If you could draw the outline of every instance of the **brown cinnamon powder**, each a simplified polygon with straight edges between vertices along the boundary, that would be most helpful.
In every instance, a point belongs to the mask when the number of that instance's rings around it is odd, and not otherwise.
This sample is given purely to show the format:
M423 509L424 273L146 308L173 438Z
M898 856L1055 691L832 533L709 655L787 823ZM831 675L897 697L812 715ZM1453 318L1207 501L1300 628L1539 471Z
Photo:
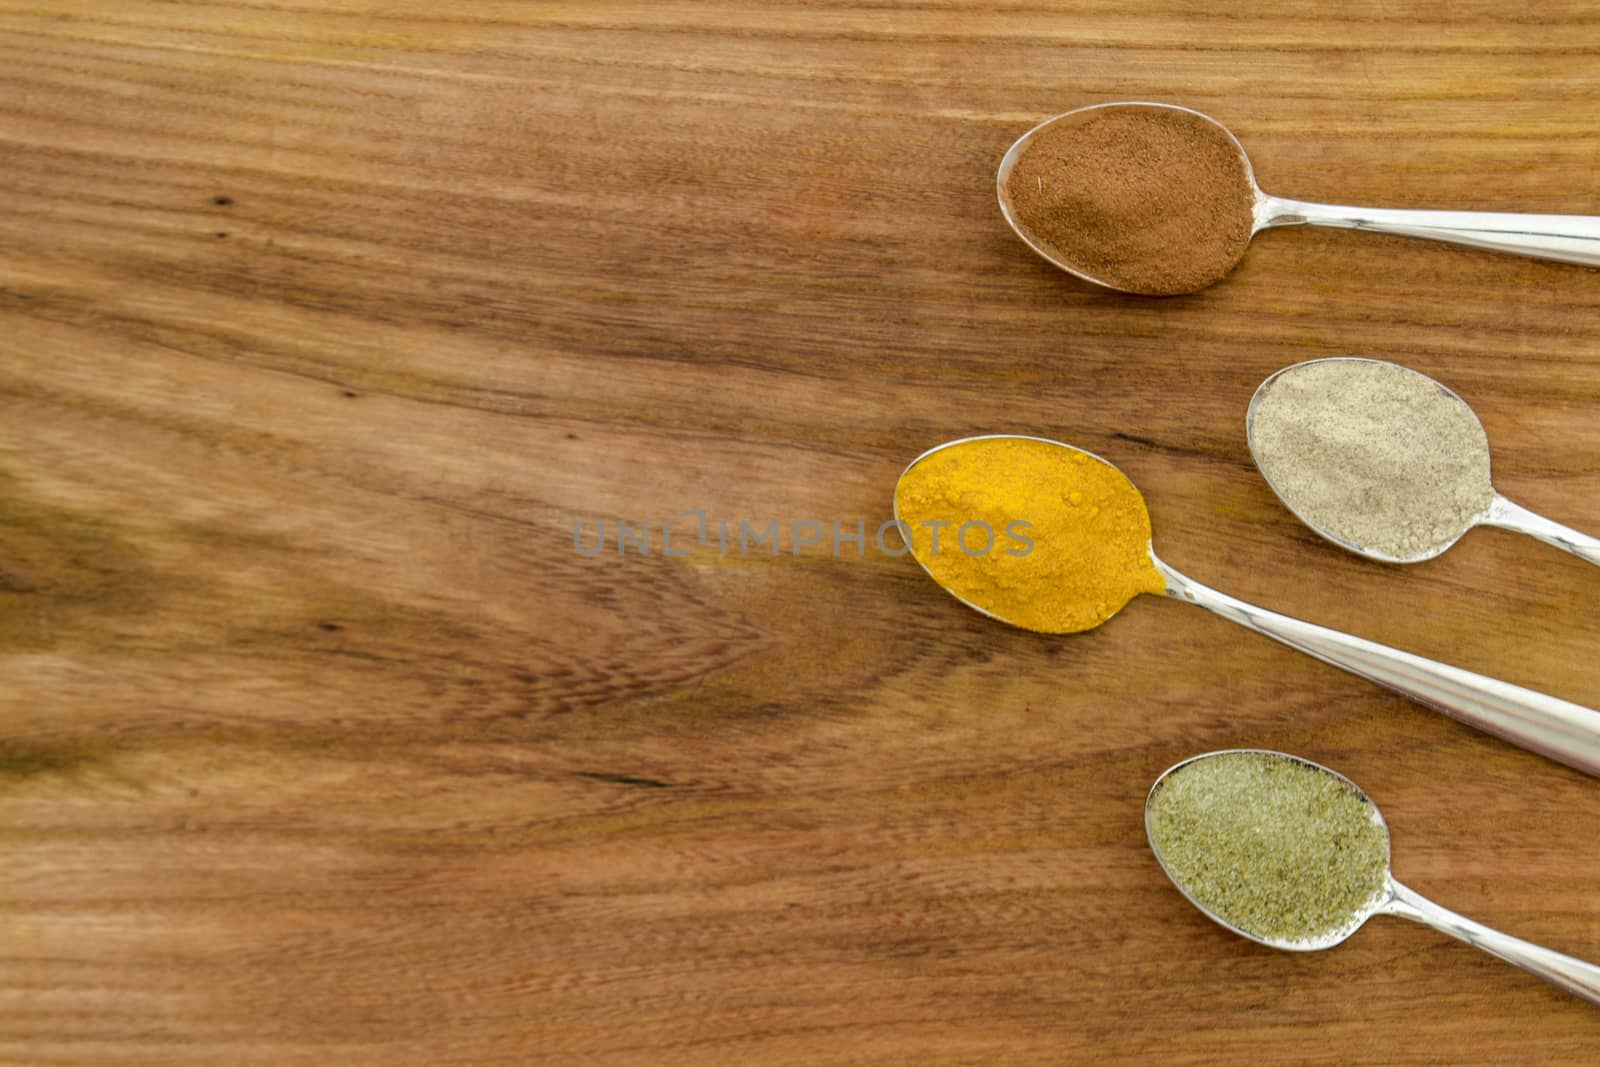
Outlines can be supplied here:
M1220 279L1238 262L1252 234L1254 187L1243 154L1225 130L1202 116L1175 108L1130 105L1100 108L1044 128L1025 145L1004 184L1016 221L1034 241L1080 273L1123 290L1151 296L1193 292Z

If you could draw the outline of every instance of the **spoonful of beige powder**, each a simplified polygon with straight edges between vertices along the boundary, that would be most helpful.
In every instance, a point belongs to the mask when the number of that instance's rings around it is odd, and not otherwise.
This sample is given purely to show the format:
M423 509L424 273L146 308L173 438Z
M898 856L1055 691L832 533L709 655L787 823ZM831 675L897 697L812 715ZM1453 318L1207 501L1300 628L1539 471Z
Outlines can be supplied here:
M1409 563L1433 558L1447 549L1474 525L1494 525L1528 534L1600 565L1600 540L1539 516L1498 494L1491 484L1489 447L1485 431L1471 408L1457 394L1425 375L1385 361L1333 357L1296 364L1267 377L1255 393L1247 414L1247 434L1252 455L1266 480L1285 505L1317 533L1343 547L1378 561Z

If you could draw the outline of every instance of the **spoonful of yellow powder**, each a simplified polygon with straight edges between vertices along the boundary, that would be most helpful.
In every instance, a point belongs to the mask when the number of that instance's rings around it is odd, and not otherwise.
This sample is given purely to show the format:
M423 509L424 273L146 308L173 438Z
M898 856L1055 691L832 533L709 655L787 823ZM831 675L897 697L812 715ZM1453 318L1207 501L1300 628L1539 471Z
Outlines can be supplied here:
M903 474L896 491L896 515L911 530L913 555L944 588L978 610L1022 628L1049 633L1077 632L1099 626L1139 593L1162 594L1167 587L1150 551L1151 525L1143 498L1123 472L1088 452L1036 438L992 437L952 443L926 454Z
M1245 603L1180 574L1154 555L1148 511L1138 490L1115 466L1093 454L1059 442L1024 436L985 436L949 442L917 457L902 474L895 489L895 515L916 559L941 587L980 612L1018 627L1057 635L1097 627L1140 593L1162 594L1192 603L1490 733L1600 777L1600 712Z

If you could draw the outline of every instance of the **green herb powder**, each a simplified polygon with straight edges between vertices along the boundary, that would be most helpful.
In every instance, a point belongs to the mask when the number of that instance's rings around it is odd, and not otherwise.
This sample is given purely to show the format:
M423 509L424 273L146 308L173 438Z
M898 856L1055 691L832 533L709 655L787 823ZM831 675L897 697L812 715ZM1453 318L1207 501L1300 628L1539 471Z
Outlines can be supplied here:
M1384 887L1389 854L1388 835L1363 797L1343 781L1292 758L1269 753L1241 752L1202 758L1175 771L1163 781L1151 801L1147 826L1151 844L1172 878L1206 908L1241 930L1271 941L1315 941L1342 932Z

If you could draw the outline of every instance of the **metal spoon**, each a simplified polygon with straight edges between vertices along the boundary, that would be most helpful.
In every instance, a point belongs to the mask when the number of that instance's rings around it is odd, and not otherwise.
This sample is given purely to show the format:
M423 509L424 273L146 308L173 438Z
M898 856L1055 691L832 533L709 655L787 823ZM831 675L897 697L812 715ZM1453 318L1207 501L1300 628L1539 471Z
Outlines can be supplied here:
M1442 384L1418 372L1385 361L1340 357L1302 362L1282 369L1265 379L1252 398L1246 416L1247 441L1259 471L1285 506L1313 531L1343 548L1381 562L1410 563L1434 558L1456 543L1467 530L1477 525L1495 526L1523 533L1596 564L1600 564L1600 540L1555 522L1517 505L1495 491L1489 481L1489 445L1479 420L1463 399ZM1427 514L1428 501L1414 494L1399 498L1392 490L1383 502L1397 514L1407 510L1438 532L1433 541L1402 555L1390 554L1329 527L1328 519L1319 522L1303 492L1272 477L1273 459L1264 457L1257 433L1257 414L1274 388L1301 376L1336 370L1339 366L1363 364L1389 368L1428 386L1424 393L1437 414L1468 421L1477 428L1468 469L1481 473L1481 485L1475 485L1475 498L1488 502L1474 515ZM1404 435L1415 430L1413 426L1372 427L1368 442L1388 443L1394 474L1418 474L1416 453L1408 450ZM1336 460L1330 467L1353 470L1357 451L1370 456L1366 450L1348 446L1342 455L1339 442L1317 440L1324 458ZM1344 410L1345 393L1331 388L1318 410L1347 418L1353 426L1357 416ZM1370 481L1359 490L1370 499L1385 493L1383 481ZM1408 392L1396 389L1396 404L1404 400ZM1381 437L1388 430L1391 438Z
M1600 267L1600 216L1370 208L1298 201L1268 194L1257 185L1247 154L1232 133L1211 117L1191 109L1163 103L1132 101L1093 105L1056 115L1023 134L1002 157L997 176L998 197L1003 215L1016 234L1046 261L1087 281L1121 291L1128 291L1067 265L1017 219L1006 183L1025 146L1046 128L1065 122L1076 122L1106 108L1166 109L1190 113L1212 123L1237 147L1254 192L1252 236L1270 228L1298 225L1329 226L1426 239Z
M1251 605L1191 579L1161 561L1147 541L1144 547L1168 597L1196 605L1300 651L1383 686L1467 724L1600 778L1600 712L1570 702ZM910 529L901 515L901 501L919 463L948 449L973 449L981 459L984 442L1030 440L1081 454L1116 471L1116 467L1094 454L1057 441L1018 435L990 435L950 441L924 453L909 464L896 483L894 514L903 535ZM974 602L951 592L957 599L987 616L1019 626L994 606ZM1133 588L1107 605L1106 618L1118 612L1139 590ZM1008 473L996 468L992 482L1003 485ZM1060 486L1038 486L1040 494L1060 493ZM940 578L919 555L918 562L937 582Z
M1306 759L1267 750L1239 749L1208 753L1185 760L1168 769L1157 779L1146 798L1145 819L1147 838L1159 864L1176 887L1208 918L1237 934L1270 947L1294 951L1312 951L1330 948L1343 942L1375 914L1400 916L1433 928L1472 945L1541 978L1593 1004L1600 1005L1600 967L1497 931L1438 905L1395 880L1387 865L1388 829L1378 808L1355 783L1331 770ZM1239 927L1223 918L1195 896L1168 865L1161 852L1153 826L1152 804L1165 783L1174 775L1200 761L1241 753L1262 755L1291 760L1337 779L1370 808L1372 820L1383 829L1385 858L1384 885L1370 901L1350 914L1348 923L1332 934L1310 941L1275 940Z

